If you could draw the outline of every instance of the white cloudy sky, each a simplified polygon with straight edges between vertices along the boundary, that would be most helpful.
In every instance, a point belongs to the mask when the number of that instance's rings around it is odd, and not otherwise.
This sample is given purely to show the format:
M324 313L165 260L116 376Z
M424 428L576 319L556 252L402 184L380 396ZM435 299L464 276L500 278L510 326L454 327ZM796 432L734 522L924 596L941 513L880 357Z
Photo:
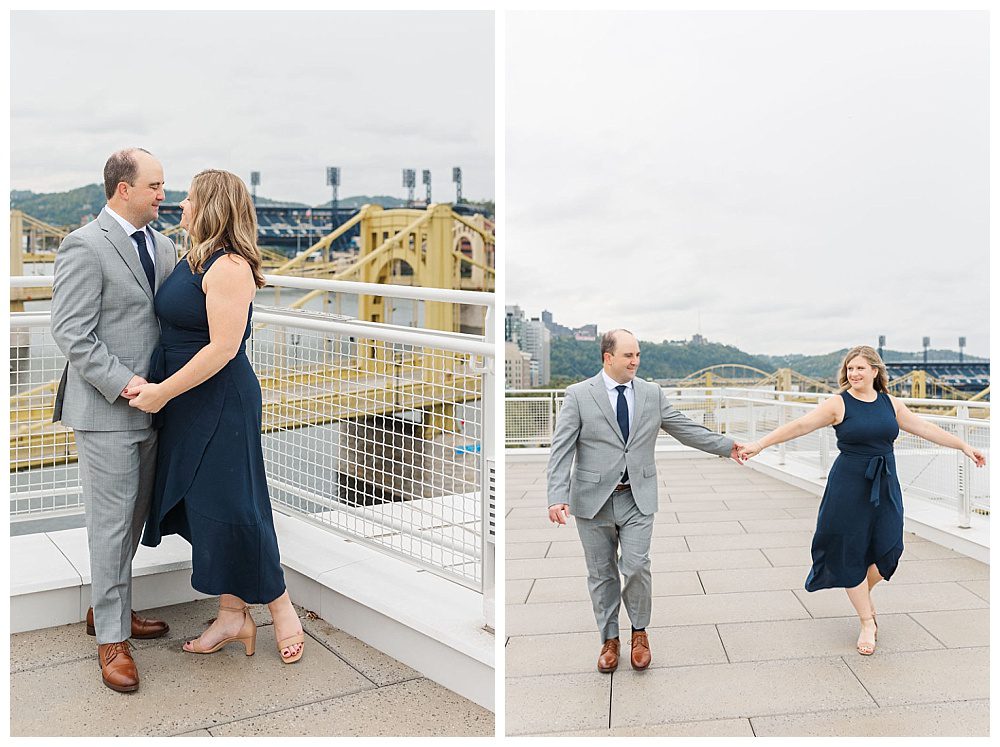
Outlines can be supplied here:
M518 303L533 316L548 308L562 324L630 327L646 340L685 338L696 332L754 353L821 353L886 336L891 349L918 350L926 334L934 347L956 348L959 335L968 337L967 353L988 355L988 30L986 13L774 13L509 13L506 24L507 303Z
M435 199L454 200L451 167L463 167L463 195L469 199L494 198L494 24L491 12L62 12L15 12L11 18L12 139L11 188L56 192L99 181L106 155L121 146L142 145L162 159L169 188L186 189L195 172L206 167L228 168L248 181L251 169L261 171L260 195L315 204L329 199L325 166L341 166L341 197L358 194L404 195L401 168L417 169L418 197L424 194L419 171L431 169Z

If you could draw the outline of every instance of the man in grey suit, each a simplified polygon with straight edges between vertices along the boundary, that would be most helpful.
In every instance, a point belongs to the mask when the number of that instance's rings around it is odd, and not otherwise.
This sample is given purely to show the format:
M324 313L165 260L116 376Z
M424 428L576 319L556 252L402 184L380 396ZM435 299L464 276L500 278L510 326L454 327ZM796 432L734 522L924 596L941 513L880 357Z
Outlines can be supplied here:
M147 225L158 217L158 206L164 199L162 165L147 151L134 147L114 153L105 164L104 177L107 205L95 220L69 234L60 245L55 262L52 304L52 337L68 360L57 394L53 419L74 429L85 507L91 571L92 608L87 613L87 632L96 636L103 683L115 691L128 692L138 689L139 679L127 638L158 638L169 630L164 622L140 618L131 609L131 565L151 502L156 453L156 434L148 414L128 406L134 388L145 382L151 355L159 340L159 328L153 305L154 293L174 268L176 252L173 242Z
M634 669L643 670L652 662L646 627L650 618L652 591L649 553L653 527L653 516L658 507L657 480L654 446L660 428L684 444L716 455L738 458L740 444L691 421L671 406L659 385L634 378L641 358L638 342L630 332L619 329L604 333L601 343L603 370L595 376L567 388L552 440L547 476L549 520L564 525L571 513L575 518L588 569L588 586L603 645L597 663L600 672L613 672L619 661L619 608L623 600L632 626L630 661Z

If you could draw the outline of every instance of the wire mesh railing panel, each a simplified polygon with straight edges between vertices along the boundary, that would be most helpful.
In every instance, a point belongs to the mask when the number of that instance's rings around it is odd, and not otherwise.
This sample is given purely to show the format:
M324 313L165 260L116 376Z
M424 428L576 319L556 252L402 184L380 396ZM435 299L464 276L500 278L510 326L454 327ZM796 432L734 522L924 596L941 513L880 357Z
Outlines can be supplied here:
M507 444L521 446L527 445L534 446L550 445L554 426L553 399L549 397L524 397L522 398L505 398L505 423Z
M78 512L83 510L81 486L76 457L76 447L72 430L52 422L55 394L66 360L53 341L47 323L21 326L12 316L10 335L10 448L10 514L12 521L49 513Z
M694 421L741 442L753 441L774 429L814 410L817 402L834 395L746 389L696 388L688 389L666 388L667 398L675 408ZM977 513L989 515L989 466L979 469L962 453L901 431L894 447L899 479L905 494L962 512L966 503ZM824 479L838 454L835 429L826 427L771 448L770 452L779 454L779 465L797 466L815 479ZM940 411L954 407L970 418L928 414L920 416L957 435L971 445L989 455L990 427L988 419L980 416L988 413L988 404L979 407L977 414L971 413L979 403L958 403L948 400L902 400ZM524 421L532 416L521 403L532 398L523 396L528 392L507 392L507 442L512 445L520 442L511 439L529 431L534 444L548 446L551 442L551 430L546 432L544 419L534 418L528 426ZM554 428L561 396L551 390L547 395L556 397L556 417L551 421ZM670 436L660 433L659 443L677 444Z
M482 590L482 466L487 402L483 395L487 373L481 353L455 352L468 344L454 334L427 330L409 339L430 339L433 344L386 342L374 326L337 321L339 332L317 331L314 317L311 330L271 321L256 325L247 351L262 386L264 462L275 507L388 552L476 590ZM47 313L11 316L10 513L12 520L84 510L72 430L51 422L56 388L66 362L51 338Z
M362 337L263 324L256 328L248 350L261 381L263 397L263 448L273 502L312 521L391 552L475 588L481 586L482 453L484 413L482 376L470 354Z

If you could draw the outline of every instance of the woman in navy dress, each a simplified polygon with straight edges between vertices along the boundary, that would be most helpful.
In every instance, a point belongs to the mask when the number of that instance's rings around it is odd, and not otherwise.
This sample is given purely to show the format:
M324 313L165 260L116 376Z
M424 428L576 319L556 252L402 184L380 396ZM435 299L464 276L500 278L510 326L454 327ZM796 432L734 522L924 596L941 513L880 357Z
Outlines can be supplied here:
M830 588L844 588L862 623L856 650L863 655L873 654L878 631L870 591L879 581L891 579L903 550L903 513L902 496L896 473L893 444L901 429L940 445L960 450L981 467L985 465L984 455L954 435L912 413L902 402L888 394L888 374L879 354L869 346L857 346L848 352L839 370L840 395L828 398L810 413L780 427L744 449L743 456L752 457L768 446L778 444L830 425L836 430L839 454L830 471L820 506L811 550L813 563L804 587L809 591Z
M192 586L202 593L221 596L218 617L199 638L184 644L184 651L211 654L230 642L241 641L248 656L254 652L257 629L246 604L268 604L282 661L289 664L301 658L304 642L303 630L285 587L267 487L261 443L262 399L260 385L246 354L254 294L264 284L258 247L255 209L243 181L229 172L210 170L194 176L180 224L189 231L193 247L157 292L154 306L161 325L161 340L150 367L150 383L142 385L129 405L157 415L159 442L153 503L141 542L156 547L163 535L178 533L192 544Z

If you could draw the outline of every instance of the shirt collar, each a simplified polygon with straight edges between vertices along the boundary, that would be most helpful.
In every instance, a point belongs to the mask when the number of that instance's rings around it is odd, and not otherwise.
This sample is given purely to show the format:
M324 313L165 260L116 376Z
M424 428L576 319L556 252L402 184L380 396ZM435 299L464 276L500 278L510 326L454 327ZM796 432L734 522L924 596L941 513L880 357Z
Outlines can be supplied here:
M609 376L603 368L601 372L607 391L615 391L620 384ZM633 389L634 380L625 384L626 389Z
M118 222L129 237L140 229L138 229L125 219L119 215L107 204L104 209ZM144 228L141 230L145 230L145 226Z

